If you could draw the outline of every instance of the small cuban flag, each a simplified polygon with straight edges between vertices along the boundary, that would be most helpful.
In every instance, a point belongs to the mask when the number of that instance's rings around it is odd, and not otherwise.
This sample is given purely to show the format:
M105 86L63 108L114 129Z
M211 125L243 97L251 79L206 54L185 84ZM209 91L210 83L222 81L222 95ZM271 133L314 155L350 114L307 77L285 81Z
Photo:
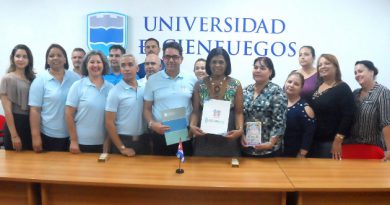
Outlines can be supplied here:
M184 162L185 160L184 156L184 153L181 139L180 138L178 146L178 150L176 154L177 158L179 158L181 162L185 163Z

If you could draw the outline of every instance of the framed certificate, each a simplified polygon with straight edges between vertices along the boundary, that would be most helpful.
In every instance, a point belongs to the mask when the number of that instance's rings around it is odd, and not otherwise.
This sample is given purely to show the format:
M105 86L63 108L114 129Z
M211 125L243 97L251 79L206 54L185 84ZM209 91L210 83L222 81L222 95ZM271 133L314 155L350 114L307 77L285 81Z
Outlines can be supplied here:
M261 122L247 122L246 125L246 133L245 138L248 146L255 146L259 144L261 144L262 138L261 136L262 124Z
M186 111L184 107L170 109L162 111L162 124L166 125L170 127L170 130L166 131L164 135L165 135L166 144L169 145L176 144L179 142L180 138L183 142L189 140L188 135L187 122L186 115Z
M201 122L201 129L206 133L221 135L225 135L227 132L229 120L230 108L230 101L218 100L210 99L212 100L205 101L203 107L202 117Z

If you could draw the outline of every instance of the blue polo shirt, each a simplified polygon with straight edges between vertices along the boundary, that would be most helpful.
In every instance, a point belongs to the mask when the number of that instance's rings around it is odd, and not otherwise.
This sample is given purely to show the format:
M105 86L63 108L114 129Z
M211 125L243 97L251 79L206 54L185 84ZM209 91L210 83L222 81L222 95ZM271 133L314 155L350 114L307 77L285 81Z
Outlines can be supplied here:
M105 80L113 84L114 85L115 85L122 80L123 77L121 73L119 75L115 75L115 74L111 72L111 73L108 74L103 76L104 80Z
M70 89L68 96L67 95L66 105L73 107L77 109L74 119L78 138L78 143L82 145L102 145L106 136L105 123L105 114L104 110L106 102L106 99L110 90L114 86L110 83L104 80L104 83L100 89L95 86L90 80L88 76L84 78L75 82Z
M64 138L69 137L67 129L64 115L65 109L65 103L68 92L72 84L81 78L77 74L71 71L65 70L65 74L62 82L57 81L47 70L39 75L37 77L32 83L30 88L29 95L29 106L41 107L41 132L46 135L55 138Z
M145 129L145 124L143 118L143 105L144 85L137 81L138 86L136 89L130 86L122 80L113 88L112 88L108 95L106 106L105 110L111 112L115 112L116 116L115 123L118 134L125 135L138 136L144 133Z
M144 101L153 101L152 112L154 120L161 122L162 120L161 112L165 110L170 109L182 107L186 107L186 112L187 122L188 124L192 109L192 104L191 99L196 79L193 75L186 73L180 72L176 77L172 79L166 73L164 69L150 76L145 86Z

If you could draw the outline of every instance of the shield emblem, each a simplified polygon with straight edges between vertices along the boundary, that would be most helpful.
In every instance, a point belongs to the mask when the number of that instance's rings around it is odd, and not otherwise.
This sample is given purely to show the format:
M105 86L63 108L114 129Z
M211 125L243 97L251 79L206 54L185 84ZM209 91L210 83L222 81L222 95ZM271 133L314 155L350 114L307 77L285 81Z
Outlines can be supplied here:
M109 48L113 45L122 45L126 50L127 46L127 36L128 32L127 23L127 15L122 14L114 12L96 12L87 15L87 45L90 50L99 50L103 52L107 57L109 54Z

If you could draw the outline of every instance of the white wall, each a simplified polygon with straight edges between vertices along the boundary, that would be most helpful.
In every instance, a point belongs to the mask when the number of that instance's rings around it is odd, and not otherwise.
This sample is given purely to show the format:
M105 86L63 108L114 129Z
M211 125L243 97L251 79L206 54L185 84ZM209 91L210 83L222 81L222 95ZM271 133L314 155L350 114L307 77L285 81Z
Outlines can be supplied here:
M303 45L313 45L318 56L323 53L330 53L336 55L340 63L344 80L353 88L357 88L358 84L354 81L353 70L355 61L365 59L372 60L379 69L378 82L390 87L388 76L390 76L390 63L389 59L390 49L390 1L386 0L318 0L314 1L304 0L287 1L281 0L268 1L262 0L253 1L247 0L234 1L216 0L211 1L207 0L190 1L176 0L166 1L162 0L148 1L124 0L68 0L64 1L52 0L31 1L27 0L18 1L0 1L0 46L0 77L4 74L9 65L9 54L15 45L21 43L27 44L32 50L34 57L34 66L37 72L41 72L44 68L45 54L47 47L52 43L59 43L66 49L69 56L73 47L80 47L87 48L86 41L86 14L101 11L112 11L127 14L129 18L129 43L128 52L134 54L141 63L144 59L144 55L139 53L139 40L153 37L162 41L169 38L178 39L191 39L203 41L209 40L254 41L263 41L273 42L280 41L285 43L296 42L295 48L296 52ZM197 30L191 32L183 31L162 31L148 32L144 27L144 16L152 17L156 16L166 18L171 17L218 17L222 19L228 17L262 19L266 22L272 19L282 19L286 26L284 33L278 34L231 32L225 33L199 32L199 24ZM232 64L232 76L238 78L245 85L252 83L251 73L252 65L255 55L246 55L242 54L231 56ZM270 56L274 62L276 70L275 82L282 85L289 71L299 68L297 52L293 58L286 55L280 57ZM200 57L207 57L207 52L200 55L184 55L183 69L192 71L194 61Z

